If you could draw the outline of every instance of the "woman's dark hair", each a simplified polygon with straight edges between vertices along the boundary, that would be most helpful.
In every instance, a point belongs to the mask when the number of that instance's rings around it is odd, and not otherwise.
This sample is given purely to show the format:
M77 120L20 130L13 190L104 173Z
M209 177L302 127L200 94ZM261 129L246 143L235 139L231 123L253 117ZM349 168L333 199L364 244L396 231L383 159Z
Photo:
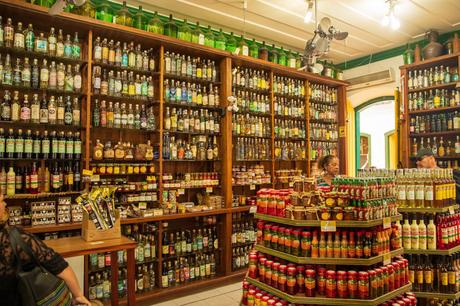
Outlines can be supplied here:
M335 158L337 157L333 155L326 155L322 157L321 157L318 163L319 168L323 170L326 170L326 166Z

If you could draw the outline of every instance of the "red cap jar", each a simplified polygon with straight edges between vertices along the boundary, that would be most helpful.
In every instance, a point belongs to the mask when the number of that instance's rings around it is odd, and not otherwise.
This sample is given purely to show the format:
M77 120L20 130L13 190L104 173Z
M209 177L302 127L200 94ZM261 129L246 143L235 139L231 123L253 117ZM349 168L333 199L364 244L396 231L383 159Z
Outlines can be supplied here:
M304 293L305 291L305 267L301 265L300 265L296 267L297 271L296 279L298 291L300 293Z
M307 297L313 297L315 296L316 286L316 274L315 270L311 269L307 269L305 272L306 277L305 278L305 293Z
M357 299L359 295L358 292L358 273L355 271L351 270L347 272L348 286L348 292L349 298L353 299Z
M296 288L296 271L297 271L295 267L288 267L287 270L287 277L286 288L286 292L291 295L295 295L297 293Z
M259 278L260 281L265 283L265 273L266 269L265 268L265 264L267 260L265 257L261 257L263 258L259 258L259 264L258 268Z
M326 269L323 267L319 267L317 271L317 290L319 295L325 295L326 285Z
M286 273L287 267L286 265L281 265L279 266L278 281L278 289L284 292L286 292L286 285L287 277Z
M332 270L328 270L326 273L326 297L331 298L335 298L337 295L337 285L336 272Z
M275 288L278 288L278 271L280 264L279 262L276 262L272 264L272 277L271 286Z
M359 299L369 299L369 273L364 271L360 271L358 275L358 295Z
M337 294L339 298L348 298L348 289L347 276L347 272L345 271L337 271Z

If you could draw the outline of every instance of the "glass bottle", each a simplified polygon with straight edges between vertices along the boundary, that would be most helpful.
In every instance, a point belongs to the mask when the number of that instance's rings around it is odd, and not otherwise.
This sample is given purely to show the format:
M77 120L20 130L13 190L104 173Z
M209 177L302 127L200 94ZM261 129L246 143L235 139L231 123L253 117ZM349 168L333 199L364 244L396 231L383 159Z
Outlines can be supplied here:
M34 48L35 36L32 24L29 24L25 34L25 47L26 51L33 51ZM0 21L0 26L1 24L1 19Z
M164 35L171 36L169 37L177 38L178 29L177 25L173 19L173 18L172 14L170 14L168 22L167 21L164 25Z
M51 56L56 56L56 45L57 41L54 27L51 27L50 32L48 36L48 54Z
M188 24L187 19L184 19L183 23L178 29L177 38L186 41L191 42L191 29L189 25Z
M155 33L158 34L163 34L163 23L159 17L157 12L156 10L151 20L148 22L146 30L149 32Z
M122 7L117 13L114 17L115 23L121 25L128 26L132 26L132 18L127 6L126 1L123 1Z
M145 16L142 9L142 6L139 6L139 9L136 14L135 13L133 20L134 18L133 26L138 29L143 30L145 30L146 29L145 24Z
M249 56L256 58L260 57L259 56L259 48L254 38L249 46Z
M197 22L196 25L191 34L191 42L203 45L205 44L205 37L202 31L201 30L199 22Z
M96 17L99 21L100 20L107 22L112 22L113 20L113 15L111 11L109 2L104 2L106 1L102 2L98 9L97 8Z
M204 35L205 35L205 40L204 45L210 47L215 47L215 36L211 28L211 26L208 26L207 30Z
M249 56L249 48L247 44L243 35L242 35L240 40L239 43L239 53L240 55Z
M220 29L219 34L216 36L215 41L215 48L222 50L226 50L226 39L224 34L223 33L222 29Z
M25 42L24 31L22 27L22 23L20 22L18 22L16 30L14 34L14 40L13 44L14 48L19 49L24 49L25 47Z

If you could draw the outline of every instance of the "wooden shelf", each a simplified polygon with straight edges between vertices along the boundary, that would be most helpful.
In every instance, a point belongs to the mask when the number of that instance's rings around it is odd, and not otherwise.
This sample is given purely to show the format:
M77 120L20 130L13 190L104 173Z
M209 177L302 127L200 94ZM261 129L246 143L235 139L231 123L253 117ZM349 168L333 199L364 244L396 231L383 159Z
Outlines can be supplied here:
M79 131L84 130L84 127L80 126L71 125L57 124L49 124L36 123L17 121L0 121L0 125L4 126L2 125L8 126L12 128L19 128L28 129L26 128L34 129L38 129L43 128L47 130L55 129L67 131Z
M423 137L442 136L453 136L460 135L460 130L449 130L451 131L433 132L416 133L412 133L408 135L411 137Z
M25 231L36 234L41 233L59 232L64 231L76 230L80 230L82 225L81 223L67 223L63 224L42 225L36 226L25 226L23 227Z
M272 185L273 183L269 182L271 183L262 183L246 184L232 184L232 187L244 187L257 186Z
M294 226L319 227L321 226L321 220L293 220L286 218L272 216L264 214L256 213L255 218L266 221L282 224ZM366 221L336 221L336 228L352 228L354 227L359 228L369 228L381 225L383 225L384 219L376 219L378 220ZM401 215L391 217L392 222L403 219Z
M127 132L134 133L153 134L157 134L160 132L157 130L135 129L133 127L132 129L128 128L107 127L103 127L99 126L100 127L95 127L91 126L90 128L92 132L96 132L94 133L100 132L105 133L109 131Z
M403 213L440 213L449 211L451 209L458 209L459 207L458 203L457 205L453 205L439 208L424 208L426 207L417 208L399 207L398 210L398 212Z
M67 162L78 162L82 161L79 159L75 159L59 158L25 158L27 157L19 158L15 157L13 158L3 157L5 158L0 158L0 161L16 161L20 162L25 161L31 161L29 162L36 161L44 161Z
M94 164L102 163L105 164L109 164L114 163L118 164L121 163L140 164L146 164L150 165L155 163L159 161L158 159L150 160L127 160L111 159L107 159L97 160L91 159L90 162Z
M35 89L30 87L11 85L1 84L0 86L0 90L9 90L11 94L15 91L19 91L23 94L25 93L29 93L29 97L29 101L31 101L33 97L30 94L37 94L39 95L39 99L41 99L41 95L44 93L48 96L54 95L57 96L69 96L81 98L81 97L85 96L83 87L81 92L75 93L77 92L71 92L62 90L52 89Z
M220 215L227 213L227 209L223 208L224 209L217 209L197 212L178 214L165 215L159 216L147 217L129 218L121 220L121 224L133 224L149 222L167 221L183 219L199 217L205 216Z
M215 188L217 189L222 187L219 185L211 185L209 186L198 186L180 187L167 187L163 186L163 190L173 190L182 189L186 190L197 189Z
M221 136L221 133L217 133L201 132L196 132L178 131L164 130L164 133L168 133L174 135L197 135L210 136L214 136L218 137Z
M240 160L234 159L233 162L270 162L273 160L269 159L248 159Z
M38 59L41 65L42 59L47 59L49 65L53 61L55 61L57 66L60 62L67 64L79 64L82 66L87 63L88 60L63 57L52 56L52 55L41 53L39 52L23 50L15 48L8 48L3 45L0 49L0 53L5 54L9 54L13 56L21 58L21 59L25 57ZM13 59L11 62L14 63ZM82 51L82 56L84 53ZM32 59L30 63L32 64Z
M11 196L4 196L5 201L6 200L11 199L31 199L38 198L55 197L68 196L77 195L81 193L83 191L70 191L66 192L59 192L53 193L51 192L47 193L27 194L18 194Z
M155 103L155 99L144 96L140 97L134 96L120 96L106 95L91 93L91 96L100 101L105 100L116 102L125 102L137 104L145 104L149 103L150 104Z
M364 266L368 266L383 262L386 255L382 255L376 256L369 258L364 259L356 258L322 258L302 257L294 256L290 254L269 248L259 245L255 245L255 249L260 252L280 258L294 263L301 264L313 264L336 265L343 265ZM403 248L399 248L401 249L394 250L389 253L392 258L399 255L402 255L404 252Z
M376 306L397 296L410 290L412 286L411 284L407 284L395 290L385 294L375 299L370 300L348 299L336 298L314 297L305 297L305 295L290 295L257 280L247 277L246 280L250 283L258 287L291 303L298 304L331 305L363 306Z
M234 113L234 114L239 115L244 115L249 114L250 116L254 116L270 118L272 117L271 113L266 113L256 112L240 110L239 111Z
M216 106L202 105L187 103L173 102L169 102L165 101L164 103L164 107L171 107L169 108L176 107L185 108L202 109L206 109L208 110L221 112L223 109L222 107Z
M426 87L422 88L418 88L410 89L409 88L408 93L419 92L431 90L441 89L452 88L450 87L454 88L456 87L458 83L456 82L451 82L449 83L439 84Z
M110 70L119 71L124 71L133 72L142 75L159 75L159 73L155 71L154 71L139 69L131 67L127 67L119 66L111 64L106 64L101 62L93 61L92 64L94 66L99 66L106 69Z
M232 87L240 91L246 91L258 94L265 95L270 95L270 90L268 89L261 89L251 88L239 85L232 84Z
M195 78L187 76L174 74L170 73L164 73L164 79L171 79L189 82L192 83L198 83L210 85L209 84L216 86L220 86L222 82L218 81L214 81L206 79L200 78ZM219 75L219 71L217 71L217 75Z
M452 300L459 299L460 297L460 292L454 293L448 293L428 292L413 292L417 298L429 298L448 299L454 299Z
M431 66L435 66L439 64L439 62L448 62L457 63L460 53L453 53L455 54L451 54L443 55L433 58L414 63L401 66L400 65L400 69L414 70L417 69L423 69Z
M443 250L439 249L433 250L409 250L405 249L404 252L404 254L412 254L431 255L440 255L444 256L451 255L455 253L460 252L460 245L449 249Z
M256 206L251 206L250 205L246 206L234 207L230 208L231 213L248 212L250 211L251 207L255 207Z
M460 110L460 104L459 106L455 106L451 107L452 106L447 107L443 107L431 109L421 110L417 110L409 111L408 114L412 116L423 114L437 113L440 112L449 111L453 111Z
M244 138L261 139L271 139L271 136L260 136L244 135L237 135L233 134L232 136L236 138Z

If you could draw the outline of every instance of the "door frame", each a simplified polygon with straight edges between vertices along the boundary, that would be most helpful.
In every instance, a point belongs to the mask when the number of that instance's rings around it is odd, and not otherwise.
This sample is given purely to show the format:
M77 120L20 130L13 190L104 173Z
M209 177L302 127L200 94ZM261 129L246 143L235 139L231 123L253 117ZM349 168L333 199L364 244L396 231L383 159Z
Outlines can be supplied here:
M360 112L366 108L370 107L371 105L376 103L390 100L395 101L395 96L381 96L369 100L361 104L354 109L355 113L355 169L356 173L358 172L360 165Z

